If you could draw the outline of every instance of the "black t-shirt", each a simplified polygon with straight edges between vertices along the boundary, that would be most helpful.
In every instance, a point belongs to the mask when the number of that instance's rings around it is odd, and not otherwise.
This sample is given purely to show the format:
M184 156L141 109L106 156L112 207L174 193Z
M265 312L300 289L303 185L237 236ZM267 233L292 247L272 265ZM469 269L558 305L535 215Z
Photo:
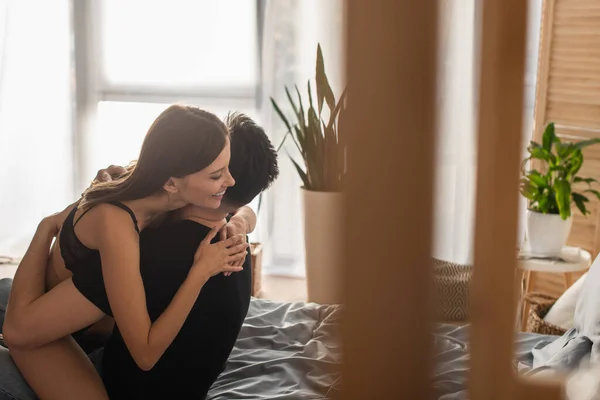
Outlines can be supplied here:
M131 356L117 327L105 348L102 368L104 381L111 399L144 399L153 398L202 399L212 384L223 370L236 340L249 307L251 286L251 262L249 253L245 261L243 271L234 273L228 277L218 274L207 281L180 332L161 358L149 372L138 368ZM166 308L187 276L195 253L200 243L211 229L194 221L184 220L156 228L143 230L140 237L141 273L146 294L148 311L152 321L156 320Z

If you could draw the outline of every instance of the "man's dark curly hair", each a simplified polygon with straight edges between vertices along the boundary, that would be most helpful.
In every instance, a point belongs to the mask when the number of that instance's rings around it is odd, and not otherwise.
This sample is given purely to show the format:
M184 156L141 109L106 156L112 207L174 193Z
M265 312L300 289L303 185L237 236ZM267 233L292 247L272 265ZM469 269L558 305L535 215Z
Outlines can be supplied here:
M248 204L260 193L268 188L278 176L279 172L277 157L277 153L264 130L245 114L235 112L229 114L226 118L225 123L229 129L230 139L231 157L229 167L231 173L236 182L234 186L227 189L223 201L227 204L238 207Z

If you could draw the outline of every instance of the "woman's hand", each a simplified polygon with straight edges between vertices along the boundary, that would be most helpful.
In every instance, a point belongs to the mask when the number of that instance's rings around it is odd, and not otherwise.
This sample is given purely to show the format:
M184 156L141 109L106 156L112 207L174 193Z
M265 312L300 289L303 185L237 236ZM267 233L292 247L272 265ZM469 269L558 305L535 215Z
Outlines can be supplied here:
M65 220L69 214L77 204L79 202L75 202L64 209L60 212L56 213L44 218L39 225L39 229L42 229L49 234L53 236L57 236Z
M240 272L244 267L233 265L238 261L246 256L246 252L248 245L245 241L245 235L237 235L233 236L228 239L212 244L211 242L218 232L221 227L214 227L201 243L196 252L194 258L194 264L189 274L199 274L205 280L222 272Z
M104 182L108 182L118 178L125 173L127 169L121 166L111 165L106 168L99 170L93 182L95 183Z

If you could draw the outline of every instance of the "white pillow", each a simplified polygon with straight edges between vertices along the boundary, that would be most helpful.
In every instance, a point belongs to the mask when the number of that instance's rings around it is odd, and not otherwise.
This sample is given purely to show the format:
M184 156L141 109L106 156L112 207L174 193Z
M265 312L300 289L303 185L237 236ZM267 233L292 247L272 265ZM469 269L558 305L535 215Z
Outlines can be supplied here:
M570 329L574 327L574 317L576 305L580 295L583 284L587 275L587 272L579 278L572 286L565 291L547 313L543 319L544 321L562 328L566 330Z

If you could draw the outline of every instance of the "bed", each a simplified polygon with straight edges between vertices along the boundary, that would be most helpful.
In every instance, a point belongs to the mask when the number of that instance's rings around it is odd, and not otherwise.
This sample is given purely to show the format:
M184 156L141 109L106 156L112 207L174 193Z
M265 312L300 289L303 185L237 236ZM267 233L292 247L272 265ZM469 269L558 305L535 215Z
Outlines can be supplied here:
M469 363L468 347L469 341L469 325L459 326L444 324L437 324L434 332L435 354L433 373L434 388L436 396L439 400L462 400L467 399L467 383ZM532 350L534 346L553 341L560 337L521 332L516 335L514 345L515 353L513 363L513 368L521 374L525 374L531 370L533 361Z
M243 399L330 399L341 388L340 369L342 358L339 327L342 306L327 306L310 303L283 303L260 299L252 299L248 314L226 368L209 392L208 400ZM433 338L435 349L435 364L432 378L437 398L441 400L466 399L467 383L469 326L459 326L437 323ZM531 367L533 346L542 341L552 341L557 337L525 333L517 334L515 346L516 354L514 366L524 373Z
M310 303L284 303L252 298L249 311L225 370L214 384L209 393L207 400L254 399L328 399L339 385L339 367L342 355L339 337L339 322L341 306L329 306Z

